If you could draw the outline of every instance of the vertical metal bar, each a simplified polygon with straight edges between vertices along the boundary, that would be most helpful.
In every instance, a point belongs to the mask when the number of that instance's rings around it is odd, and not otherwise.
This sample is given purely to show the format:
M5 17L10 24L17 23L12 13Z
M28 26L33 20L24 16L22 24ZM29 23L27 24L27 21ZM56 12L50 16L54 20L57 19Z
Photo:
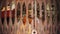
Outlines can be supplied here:
M54 33L53 32L52 25L53 27L52 22L52 16L51 5L51 0L48 1L50 1L49 4L50 11L49 9L50 13L50 19L49 23L51 28L49 29L51 29L50 34Z
M17 26L17 2L18 1L14 0L15 6L15 16L14 27L14 34L16 34Z
M32 30L33 28L33 1L32 4L32 15L31 13L32 17Z
M35 27L36 25L36 0L35 1Z
M23 22L22 22L22 3L21 3L21 24L23 24ZM21 32L21 34L23 34L22 30L20 31ZM21 26L21 25L20 25ZM21 28L21 27L20 28Z
M1 5L3 4L0 4L0 25L1 23L1 8L2 6Z
M57 8L56 1L54 0L55 10L55 25L56 31L55 29L55 34L57 34Z
M1 8L0 10L0 34L2 34L2 27L1 16L2 15L1 12Z
M7 11L7 0L6 0L5 5L6 3L5 8L4 19L3 31L3 33L4 34L4 33L7 34L7 22L6 17L7 13L6 15Z
M47 16L46 5L46 1L48 0L44 0L41 2L44 2L44 6L45 10L44 8L45 14L44 19L45 17L44 27L43 30L45 27L45 31L43 31L43 34L45 34L47 33ZM46 33L44 33L44 32L45 32Z

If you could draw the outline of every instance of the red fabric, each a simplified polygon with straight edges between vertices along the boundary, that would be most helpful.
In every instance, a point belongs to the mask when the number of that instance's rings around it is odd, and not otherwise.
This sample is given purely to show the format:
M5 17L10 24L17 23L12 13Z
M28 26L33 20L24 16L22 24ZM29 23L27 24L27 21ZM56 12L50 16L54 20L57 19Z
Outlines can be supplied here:
M13 15L11 15L13 19L15 16L15 10L12 10L11 13ZM6 17L3 15L5 15L5 11L2 11L1 16L2 18ZM9 16L10 14L10 10L8 10L6 16L9 17L11 16Z
M16 9L12 10L12 18L16 17L15 16L15 10Z
M4 15L5 11L2 11L1 16L3 19L4 17Z
M7 17L9 17L10 11L11 10L7 11Z

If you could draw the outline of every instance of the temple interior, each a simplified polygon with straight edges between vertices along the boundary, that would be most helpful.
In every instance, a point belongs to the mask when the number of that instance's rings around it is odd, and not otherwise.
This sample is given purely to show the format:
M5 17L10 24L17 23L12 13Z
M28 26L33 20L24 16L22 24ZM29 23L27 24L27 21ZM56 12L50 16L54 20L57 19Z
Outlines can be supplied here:
M0 0L0 34L60 34L60 7L59 9L60 5L60 0Z

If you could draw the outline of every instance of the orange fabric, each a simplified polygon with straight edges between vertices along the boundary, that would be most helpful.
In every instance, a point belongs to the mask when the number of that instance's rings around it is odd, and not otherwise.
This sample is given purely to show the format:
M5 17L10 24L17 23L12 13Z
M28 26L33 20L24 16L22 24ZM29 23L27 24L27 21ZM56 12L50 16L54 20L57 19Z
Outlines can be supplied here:
M25 26L26 22L26 16L24 16L23 19L23 23Z
M29 22L30 25L32 21L32 19L30 18L28 18Z

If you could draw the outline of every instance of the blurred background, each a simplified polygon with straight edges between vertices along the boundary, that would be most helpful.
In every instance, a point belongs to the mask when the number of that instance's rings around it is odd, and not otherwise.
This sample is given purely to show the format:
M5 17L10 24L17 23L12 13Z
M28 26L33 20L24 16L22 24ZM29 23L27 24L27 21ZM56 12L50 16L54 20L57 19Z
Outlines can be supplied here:
M0 34L60 34L60 7L59 9L60 5L60 0L0 0Z

